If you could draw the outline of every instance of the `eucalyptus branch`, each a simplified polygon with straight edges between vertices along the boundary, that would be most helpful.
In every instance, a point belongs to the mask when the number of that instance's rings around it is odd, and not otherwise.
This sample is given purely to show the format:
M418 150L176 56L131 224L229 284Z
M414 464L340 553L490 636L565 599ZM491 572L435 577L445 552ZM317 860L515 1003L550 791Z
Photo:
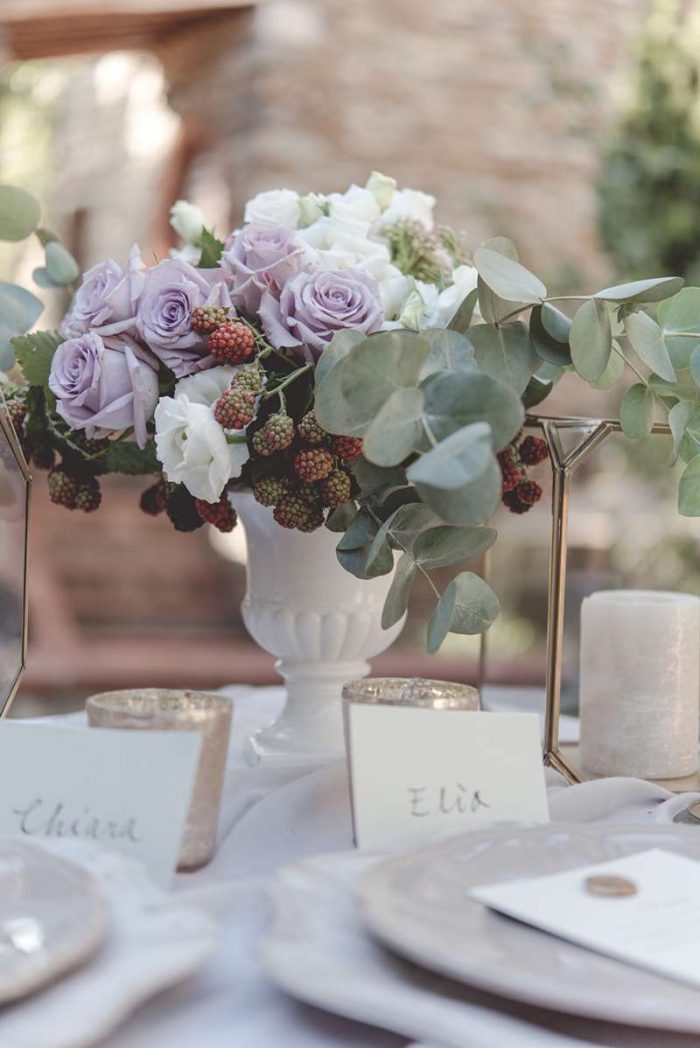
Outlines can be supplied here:
M593 296L587 295L562 295L560 296L548 296L544 299L542 304L563 301L588 301ZM496 326L505 323L509 320L530 309L534 308L535 303L527 303L514 310L496 322Z
M413 558L417 569L424 577L429 585L438 602L442 599L442 595L435 585L429 573ZM390 527L386 534L392 537L397 546L405 553L412 555L409 549ZM383 523L374 511L369 505L365 504L367 511L377 524L381 526Z
M617 344L613 340L612 347L613 351L617 353L621 357L624 362L634 373L644 385L651 389L647 378L641 373L632 360L629 359Z
M282 390L283 390L302 375L313 368L313 364L309 363L296 370L279 384L273 388L262 393L263 400L275 395L280 395L281 401L285 398L281 397Z

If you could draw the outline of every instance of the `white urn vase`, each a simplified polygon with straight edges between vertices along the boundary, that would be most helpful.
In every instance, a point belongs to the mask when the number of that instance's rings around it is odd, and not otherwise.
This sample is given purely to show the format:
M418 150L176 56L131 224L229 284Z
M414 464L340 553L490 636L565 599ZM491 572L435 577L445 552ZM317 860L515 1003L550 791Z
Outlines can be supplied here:
M369 673L368 659L385 650L402 631L404 619L386 631L381 626L382 609L394 573L370 580L360 580L342 569L335 552L340 536L322 527L309 534L283 528L274 521L272 510L258 504L249 492L236 492L229 497L244 527L247 543L247 585L242 607L243 621L256 643L277 657L276 667L287 686L287 703L276 721L249 738L247 757L250 763L262 761L333 761L344 755L341 691L344 683Z

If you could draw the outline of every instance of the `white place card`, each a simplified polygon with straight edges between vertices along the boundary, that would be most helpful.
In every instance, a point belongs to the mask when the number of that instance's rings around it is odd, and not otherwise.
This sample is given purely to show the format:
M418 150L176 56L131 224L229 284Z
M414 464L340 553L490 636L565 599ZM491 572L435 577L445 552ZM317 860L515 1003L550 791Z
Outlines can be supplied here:
M434 837L476 828L485 822L521 820L535 822L549 821L538 719L535 714L474 712L355 703L346 704L346 718L355 840L359 848L376 850L409 845Z
M19 836L38 843L64 838L83 840L128 853L144 862L156 884L168 888L174 872L192 792L202 740L197 732L107 730L24 724L20 721L0 721L0 835Z
M470 893L472 897L499 912L598 952L700 987L700 862L675 853L653 849L626 857L552 875L474 888ZM596 875L617 875L633 882L637 889L636 894L603 896L591 894L586 888L586 878Z

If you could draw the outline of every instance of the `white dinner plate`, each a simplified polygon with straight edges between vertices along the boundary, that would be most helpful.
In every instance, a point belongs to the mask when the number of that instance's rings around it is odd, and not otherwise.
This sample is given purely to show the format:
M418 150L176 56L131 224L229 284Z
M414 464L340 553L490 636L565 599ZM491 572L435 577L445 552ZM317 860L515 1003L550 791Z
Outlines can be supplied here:
M700 1033L700 990L616 961L495 913L469 897L469 887L556 872L617 858L652 848L662 848L700 860L700 830L678 826L555 824L536 828L501 827L465 835L383 861L367 873L360 886L362 909L369 927L386 945L423 967L479 988L514 1000L580 1016L660 1029Z
M105 938L107 927L107 905L94 877L84 868L21 840L0 840L0 1004L5 1004L26 995L79 965L92 955Z

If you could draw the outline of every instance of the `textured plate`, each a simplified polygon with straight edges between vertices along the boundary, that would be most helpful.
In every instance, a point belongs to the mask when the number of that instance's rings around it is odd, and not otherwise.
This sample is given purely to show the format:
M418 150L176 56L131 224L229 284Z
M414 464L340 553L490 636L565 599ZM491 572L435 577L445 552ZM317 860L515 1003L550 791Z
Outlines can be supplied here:
M592 1018L662 1029L700 1033L700 990L624 964L493 913L467 895L471 886L547 874L616 858L652 848L662 848L700 860L700 833L681 826L662 827L560 824L528 829L507 827L475 832L382 862L364 877L360 891L366 921L383 942L418 964L476 987L522 1002Z
M4 1004L27 994L83 962L95 951L105 937L107 925L107 907L94 877L84 869L46 851L22 841L2 840L0 844L0 1003Z

